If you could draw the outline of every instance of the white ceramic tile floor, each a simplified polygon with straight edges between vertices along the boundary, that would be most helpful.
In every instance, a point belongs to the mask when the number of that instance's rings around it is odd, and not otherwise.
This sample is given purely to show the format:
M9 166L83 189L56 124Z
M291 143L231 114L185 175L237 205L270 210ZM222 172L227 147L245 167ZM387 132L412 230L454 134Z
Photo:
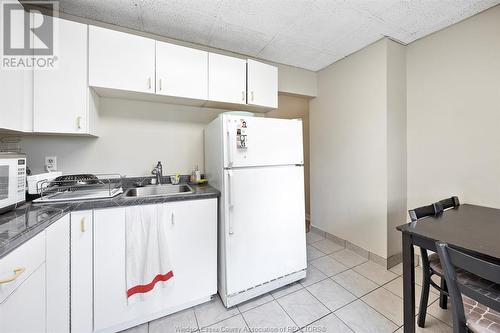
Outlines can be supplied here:
M312 265L327 276L332 276L344 271L348 269L349 268L345 266L336 260L328 256L326 256L311 261L309 264Z
M328 278L327 276L312 265L308 265L306 278L299 281L302 286L306 287Z
M368 259L362 256L361 256L353 251L346 249L340 251L332 253L330 256L344 265L350 268L359 265L368 261Z
M351 269L351 270L346 271L332 277L333 280L358 297L360 297L370 292L379 287L377 284Z
M311 244L313 247L326 254L330 254L344 249L344 247L337 243L329 239L325 239L318 241Z
M304 332L319 331L329 333L362 333L366 332L381 333L401 332L402 319L401 274L399 267L389 271L371 262L362 262L345 251L339 256L324 255L312 261L317 267L310 264L308 268L308 277L299 283L295 283L227 310L217 295L211 301L183 311L128 330L127 333L200 332L234 332L255 329L284 329L289 332L300 329ZM417 328L417 333L451 333L451 311L439 309L437 294L431 294L425 329ZM308 237L308 241L321 242L323 237ZM416 299L420 294L420 286L416 284ZM347 268L356 262L361 262L352 268ZM327 271L325 276L320 267Z
M308 244L307 247L307 261L310 261L326 255L326 254L317 249L311 245Z

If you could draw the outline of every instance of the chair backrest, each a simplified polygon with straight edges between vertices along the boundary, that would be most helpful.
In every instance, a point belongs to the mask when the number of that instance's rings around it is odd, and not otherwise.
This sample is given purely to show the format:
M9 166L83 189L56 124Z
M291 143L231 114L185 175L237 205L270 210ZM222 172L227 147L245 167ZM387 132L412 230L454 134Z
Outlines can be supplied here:
M429 216L435 216L441 214L445 210L451 208L457 208L460 204L459 200L457 196L453 196L453 197L441 200L437 202L430 205L426 206L419 207L408 211L410 218L412 222L416 221L421 218Z
M451 208L457 208L460 204L459 200L457 196L453 196L453 197L441 200L439 202L443 208L443 210L445 210Z
M448 290L452 303L452 311L454 332L459 333L466 332L466 320L462 298L462 294L500 313L500 299L494 289L500 282L500 264L491 262L454 248L449 247L445 242L437 242L436 246L440 261L443 268ZM473 274L477 277L477 280L472 280L468 278L457 279L457 268Z
M419 207L408 211L410 218L412 222L416 221L421 218L429 216L433 216L437 215L443 211L442 206L438 203L433 203L433 204L426 206Z

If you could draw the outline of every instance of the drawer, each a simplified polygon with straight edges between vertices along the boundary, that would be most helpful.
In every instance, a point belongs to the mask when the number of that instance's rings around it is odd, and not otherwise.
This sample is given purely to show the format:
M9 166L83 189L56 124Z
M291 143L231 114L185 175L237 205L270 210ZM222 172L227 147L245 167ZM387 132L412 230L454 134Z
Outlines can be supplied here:
M25 280L45 261L45 232L42 232L24 244L0 260L0 304L4 302L9 295ZM10 279L13 278L13 281L4 281Z

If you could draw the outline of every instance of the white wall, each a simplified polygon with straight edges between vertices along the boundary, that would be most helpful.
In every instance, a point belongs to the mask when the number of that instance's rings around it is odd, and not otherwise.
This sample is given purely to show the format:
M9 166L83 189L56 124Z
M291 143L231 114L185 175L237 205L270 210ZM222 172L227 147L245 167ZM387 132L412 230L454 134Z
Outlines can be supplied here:
M203 132L204 126L217 116L220 110L117 99L102 98L100 102L98 138L58 136L24 136L21 146L28 156L28 166L35 172L43 171L44 164L44 156L58 156L58 169L68 173L88 172L95 173L121 173L128 176L141 176L150 174L157 161L161 160L166 174L182 173L189 174L197 164L203 171L204 167Z
M387 258L386 226L387 214L387 125L386 121L387 99L387 69L387 53L386 40L382 40L362 50L333 64L318 73L318 97L310 101L311 197L311 221L314 226L351 242L382 257Z
M408 132L408 207L414 207L432 202L453 195L458 195L461 202L478 204L500 208L500 5L442 31L438 32L407 46Z

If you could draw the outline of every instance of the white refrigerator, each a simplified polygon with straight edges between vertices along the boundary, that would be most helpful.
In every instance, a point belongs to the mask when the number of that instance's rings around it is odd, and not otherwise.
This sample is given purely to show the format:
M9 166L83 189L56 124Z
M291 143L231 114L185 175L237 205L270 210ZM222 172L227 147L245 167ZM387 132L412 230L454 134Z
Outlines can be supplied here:
M210 184L218 189L221 193L219 204L218 257L218 291L226 307L230 307L305 277L307 264L306 255L303 152L302 121L222 114L205 128L205 171Z

